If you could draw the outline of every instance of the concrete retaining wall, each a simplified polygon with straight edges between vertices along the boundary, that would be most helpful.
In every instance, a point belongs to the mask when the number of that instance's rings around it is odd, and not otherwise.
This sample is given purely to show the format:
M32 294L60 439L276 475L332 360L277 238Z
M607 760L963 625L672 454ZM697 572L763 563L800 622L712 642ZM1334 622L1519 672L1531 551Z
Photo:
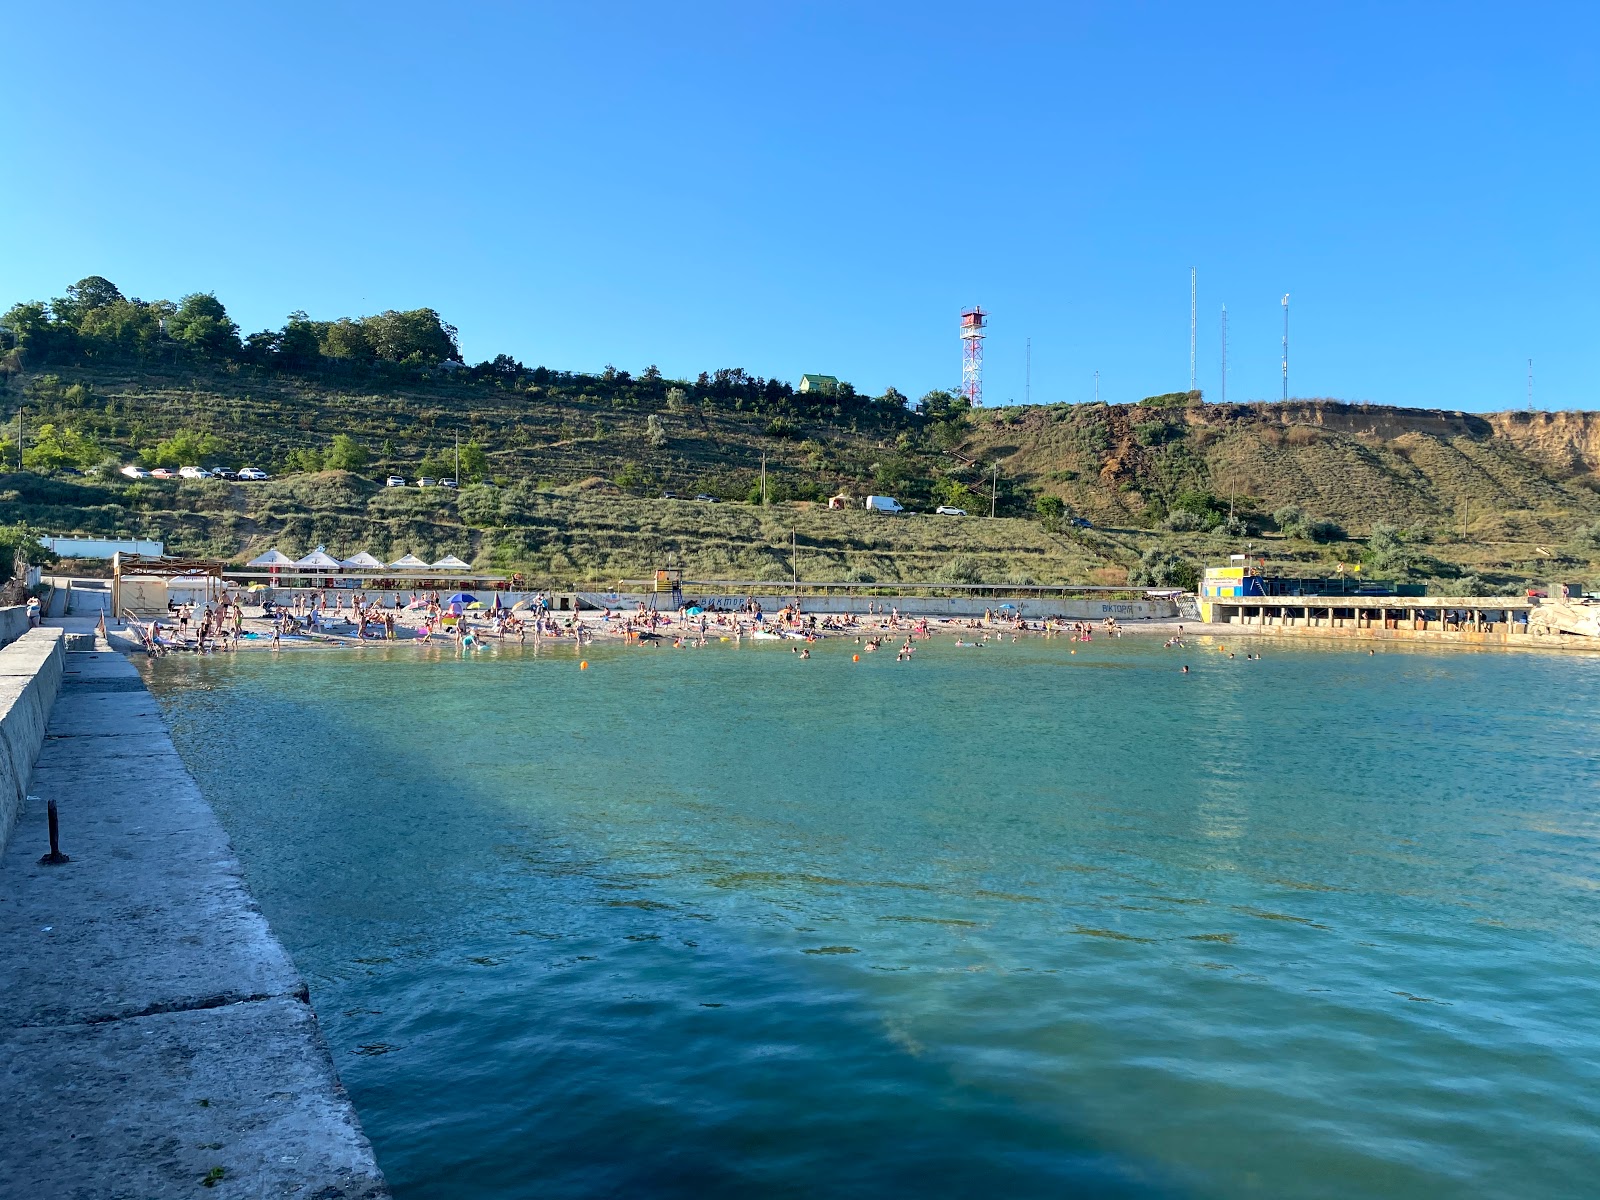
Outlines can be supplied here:
M1070 620L1101 620L1108 616L1123 620L1171 619L1177 617L1177 606L1172 600L1104 600L1076 597L1069 598L998 595L983 597L876 596L869 598L878 612L896 608L902 616L941 618L982 618L986 611L999 614L1002 605L1012 605L1005 615L1018 615L1035 621L1054 616ZM808 596L801 599L802 612L822 614L867 614L868 597ZM642 593L577 593L585 608L605 607L626 612L634 610L641 602L648 603L649 597ZM748 597L741 595L709 595L684 592L685 603L723 610L739 609ZM783 596L764 596L759 598L765 612L774 612L786 603ZM670 594L655 595L657 608L672 607Z
M64 669L63 632L59 629L31 629L0 650L0 851L4 850L23 805L44 738L49 717L61 685Z
M7 646L29 630L26 605L0 607L0 646Z

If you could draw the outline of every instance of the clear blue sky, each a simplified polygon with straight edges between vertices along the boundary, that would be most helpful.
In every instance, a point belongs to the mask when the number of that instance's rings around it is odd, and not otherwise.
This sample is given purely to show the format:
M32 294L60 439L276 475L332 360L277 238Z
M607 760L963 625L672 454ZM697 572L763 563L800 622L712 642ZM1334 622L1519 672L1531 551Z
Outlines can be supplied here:
M1600 396L1600 5L1346 4L1325 5L744 3L164 5L4 3L0 110L8 115L0 194L0 303L53 296L93 272L146 299L213 289L247 331L280 324L296 308L324 318L429 304L458 326L469 362L507 351L528 363L576 369L660 367L675 376L728 365L792 380L811 370L914 395L959 380L958 310L976 300L994 313L985 381L991 402L1024 398L1024 339L1031 338L1034 401L1088 400L1099 369L1102 397L1118 401L1188 387L1190 266L1199 269L1199 384L1219 397L1218 306L1230 311L1229 400L1278 396L1281 295L1292 293L1291 393L1478 410L1522 406L1530 356L1539 407L1596 407Z

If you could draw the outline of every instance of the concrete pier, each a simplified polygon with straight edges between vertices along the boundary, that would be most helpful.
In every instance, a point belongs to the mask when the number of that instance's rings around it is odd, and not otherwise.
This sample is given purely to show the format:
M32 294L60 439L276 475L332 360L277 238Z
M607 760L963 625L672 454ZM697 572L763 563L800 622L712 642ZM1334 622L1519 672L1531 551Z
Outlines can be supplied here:
M329 1055L301 978L249 895L227 836L176 752L155 702L131 663L102 643L98 652L70 653L21 816L0 861L0 1136L0 1196L113 1200L196 1194L205 1185L226 1196L373 1199L389 1193ZM66 864L46 867L37 861L47 849L45 802L58 802Z

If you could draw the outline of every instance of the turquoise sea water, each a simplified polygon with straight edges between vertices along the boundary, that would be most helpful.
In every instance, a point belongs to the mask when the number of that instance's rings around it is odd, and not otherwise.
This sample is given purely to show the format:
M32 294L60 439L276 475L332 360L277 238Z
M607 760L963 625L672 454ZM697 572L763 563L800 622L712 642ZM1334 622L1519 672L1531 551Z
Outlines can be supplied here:
M341 1072L398 1197L794 1196L1371 1197L1592 1197L1600 1171L1600 861L1600 659L1512 654L1288 651L1266 642L1262 662L1131 638L1077 647L1035 641L962 651L936 640L908 664L832 641L801 662L782 645L591 649L501 653L463 662L419 648L160 661L150 673L178 746L235 839L257 899L306 976Z

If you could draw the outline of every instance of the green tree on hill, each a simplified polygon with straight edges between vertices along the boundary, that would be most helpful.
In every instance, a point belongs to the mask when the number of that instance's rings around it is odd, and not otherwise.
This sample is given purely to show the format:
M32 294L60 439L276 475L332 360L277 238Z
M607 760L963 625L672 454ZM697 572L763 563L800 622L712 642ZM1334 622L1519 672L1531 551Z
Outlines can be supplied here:
M86 316L96 310L126 300L118 287L103 277L95 275L82 279L68 288L66 296L52 301L50 306L55 318L81 331Z
M93 357L121 354L128 357L143 358L155 350L162 337L162 320L173 315L174 307L166 302L143 304L119 298L109 303L93 308L84 313L79 324L80 336L85 352Z
M1146 549L1129 577L1129 583L1138 586L1179 588L1186 591L1195 591L1198 586L1199 570L1194 563L1182 558L1173 551L1157 546Z
M224 446L220 439L209 433L192 430L182 430L139 454L140 462L147 467L166 467L201 466L223 452Z
M465 480L480 481L486 477L488 470L488 461L487 454L483 446L474 439L462 446L460 452L460 468L462 476Z
M167 320L167 333L177 341L209 356L221 357L238 352L240 348L238 327L229 317L224 306L212 293L194 293L185 297Z
M30 431L24 442L23 465L27 470L47 472L73 467L86 467L98 464L104 456L102 448L93 436L67 427L59 427L52 423L44 423ZM0 459L5 453L0 449Z
M369 460L369 453L365 446L346 434L336 434L323 458L322 469L333 470L358 471L365 467Z
M1047 529L1053 531L1057 530L1066 514L1067 507L1064 501L1059 497L1051 495L1042 495L1035 501L1035 509Z

